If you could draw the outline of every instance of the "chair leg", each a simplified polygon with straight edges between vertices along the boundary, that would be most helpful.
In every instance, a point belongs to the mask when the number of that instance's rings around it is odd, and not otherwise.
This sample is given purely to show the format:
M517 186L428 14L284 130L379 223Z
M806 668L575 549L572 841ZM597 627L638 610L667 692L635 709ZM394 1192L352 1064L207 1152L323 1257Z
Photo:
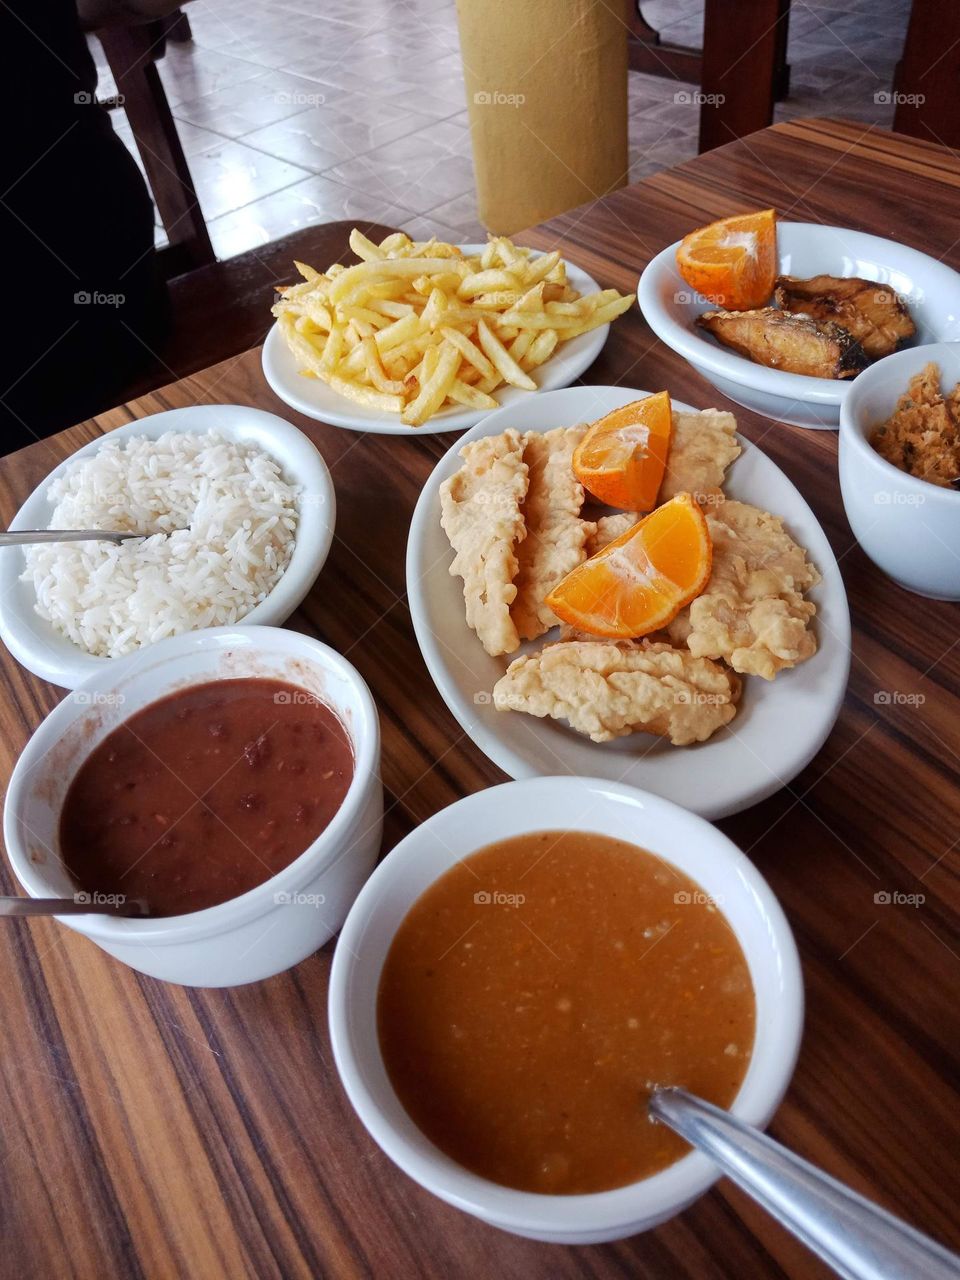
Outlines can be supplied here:
M736 23L731 21L728 0L706 0L704 19L703 71L701 79L701 101L699 151L704 152L761 129L772 123L778 67L785 55L789 0L742 0L738 6Z

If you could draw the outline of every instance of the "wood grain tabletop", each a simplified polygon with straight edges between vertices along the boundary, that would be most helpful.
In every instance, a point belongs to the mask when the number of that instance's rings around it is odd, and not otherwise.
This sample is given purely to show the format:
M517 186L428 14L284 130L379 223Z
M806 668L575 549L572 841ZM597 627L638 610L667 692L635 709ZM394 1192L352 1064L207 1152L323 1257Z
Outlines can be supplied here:
M472 1277L817 1280L827 1271L732 1186L723 1182L679 1218L647 1234L604 1246L570 1248L533 1243L497 1232L435 1200L396 1169L366 1135L347 1102L331 1060L325 1009L332 944L285 975L234 990L183 989L141 977L54 921L3 922L0 1000L3 1157L0 1166L3 1274L24 1279L58 1277ZM652 336L635 307L619 322L584 381L671 392L694 405L733 408L743 431L792 477L818 515L838 557L853 613L853 662L847 697L835 729L813 763L773 798L721 824L773 886L796 933L807 985L807 1024L795 1078L770 1128L774 1136L955 1249L960 1246L956 1198L960 1189L958 844L958 767L960 763L960 617L957 607L906 594L871 565L853 539L839 499L836 434L778 425L730 405ZM0 517L6 522L56 462L90 439L136 417L195 402L253 404L295 421L319 446L333 474L339 510L333 551L309 598L288 625L318 636L349 657L368 681L381 712L387 812L384 851L441 806L505 778L461 732L428 677L413 635L403 582L406 530L416 496L453 436L406 438L356 434L301 419L271 394L255 349L0 461ZM559 247L606 286L632 291L643 266L664 246L700 223L735 212L774 204L785 218L840 224L898 239L959 268L960 161L946 149L856 124L803 119L752 135L545 224L517 240L545 248ZM34 678L1 653L0 768L7 779L25 742L63 692ZM919 905L877 902L896 893L923 896ZM2 892L17 892L5 861Z

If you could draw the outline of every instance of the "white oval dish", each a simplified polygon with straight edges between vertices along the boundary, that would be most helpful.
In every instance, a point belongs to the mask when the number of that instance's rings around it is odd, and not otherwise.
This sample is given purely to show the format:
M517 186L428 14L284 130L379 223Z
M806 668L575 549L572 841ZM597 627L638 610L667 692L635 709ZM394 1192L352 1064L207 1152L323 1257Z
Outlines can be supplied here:
M603 777L640 786L714 820L753 805L790 782L818 752L835 722L843 700L850 664L850 618L843 582L829 542L812 511L789 479L760 449L739 436L744 451L731 467L725 487L726 495L761 507L783 518L791 535L805 547L824 580L808 594L817 606L818 653L810 660L768 682L748 676L737 718L706 743L680 749L657 737L639 734L598 745L556 721L496 709L489 694L507 663L486 654L475 634L465 624L461 582L447 571L453 555L440 524L439 485L460 467L459 450L466 442L507 429L542 430L591 421L648 393L630 388L583 386L543 395L492 414L446 452L423 488L412 519L407 550L407 587L412 620L424 660L438 689L457 721L481 750L512 778L526 778L566 772L573 775ZM518 650L518 654L539 647L548 637ZM679 410L691 408L674 400Z
M54 508L47 496L51 483L76 460L94 454L107 441L122 441L135 436L154 439L171 430L201 433L215 428L229 440L247 442L261 448L278 462L287 482L299 485L302 491L296 540L289 565L272 592L243 619L243 624L278 625L287 619L304 599L326 560L335 528L336 504L333 483L322 455L302 431L279 417L258 409L239 405L198 405L161 412L125 425L79 449L51 472L21 507L11 523L11 530L47 528ZM0 638L14 657L32 673L62 687L74 689L84 680L106 669L115 659L91 656L60 634L35 612L35 593L32 584L21 580L25 560L20 548L0 549Z
M869 558L901 587L930 598L960 602L960 492L935 485L904 472L887 461L868 443L871 432L891 415L912 378L929 362L939 365L943 390L948 393L960 380L960 342L918 347L894 354L861 374L843 404L840 426L839 471L843 504L853 533Z
M314 952L336 932L377 858L382 826L379 723L373 699L362 677L342 656L315 639L275 627L247 626L190 632L161 641L100 671L60 703L32 735L14 770L4 804L4 838L9 861L20 884L31 897L72 897L78 889L59 858L59 815L66 792L82 761L117 725L141 709L178 689L220 678L257 677L285 680L321 699L341 718L354 750L354 776L340 808L328 826L301 856L272 878L239 897L188 915L153 919L117 918L99 914L61 917L60 923L85 935L123 963L151 976L186 985L212 987L240 985L280 973Z
M451 407L443 410L418 427L404 425L397 415L386 415L352 402L317 379L307 378L299 373L296 361L283 339L278 324L273 325L262 347L262 367L266 381L282 401L304 415L338 427L374 433L402 435L422 435L466 430L482 420L490 411ZM594 362L605 344L610 328L608 323L561 344L552 357L529 375L537 382L540 392L568 386ZM583 295L600 290L597 282L582 269L566 261L569 283ZM502 406L518 403L536 393L510 386L502 386L493 394ZM465 254L478 254L486 246L473 244L460 246ZM541 251L533 250L532 258L543 256Z
M728 398L760 414L792 425L836 430L840 420L840 405L858 379L840 381L787 373L755 363L725 348L694 325L695 318L713 305L692 292L679 273L676 262L677 241L653 258L641 275L637 291L641 312L655 334ZM918 332L911 345L960 339L960 274L926 254L893 241L849 229L807 223L779 222L777 227L779 258L778 273L804 277L820 274L861 277L888 284L906 299Z
M730 1111L744 1122L766 1126L786 1090L795 1066L803 1022L803 987L797 951L790 928L772 891L744 854L713 826L671 803L623 784L565 775L495 786L460 800L432 816L401 841L370 878L351 909L335 951L328 998L332 1045L338 1069L351 1103L374 1140L411 1178L446 1202L503 1230L541 1240L571 1244L619 1239L657 1225L689 1205L717 1180L720 1173L707 1157L694 1151L657 1175L627 1186L598 1194L550 1196L518 1191L489 1181L463 1168L431 1143L408 1116L390 1084L381 1055L377 1031L377 997L381 971L397 928L418 897L458 860L489 843L527 832L556 829L597 832L642 846L677 866L718 902L744 950L757 996L756 1037L749 1069Z

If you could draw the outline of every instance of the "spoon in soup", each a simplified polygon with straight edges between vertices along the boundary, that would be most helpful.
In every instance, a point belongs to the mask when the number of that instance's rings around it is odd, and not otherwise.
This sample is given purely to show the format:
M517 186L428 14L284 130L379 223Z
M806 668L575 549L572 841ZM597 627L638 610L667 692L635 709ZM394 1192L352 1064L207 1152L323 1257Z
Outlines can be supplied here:
M0 917L16 917L76 915L93 913L124 917L138 917L150 915L150 908L143 898L128 899L123 901L103 900L101 896L79 892L72 898L30 898L15 896L0 896Z
M960 1280L960 1258L907 1224L726 1111L681 1088L656 1088L647 1099L650 1118L668 1126L715 1162L725 1174L846 1280Z

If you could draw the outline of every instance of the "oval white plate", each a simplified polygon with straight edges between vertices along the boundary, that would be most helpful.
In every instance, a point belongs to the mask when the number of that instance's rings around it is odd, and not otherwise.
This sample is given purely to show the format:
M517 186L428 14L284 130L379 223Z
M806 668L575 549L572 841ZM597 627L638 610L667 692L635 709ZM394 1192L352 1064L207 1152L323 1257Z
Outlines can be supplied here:
M648 393L630 388L590 386L554 392L493 413L445 454L424 486L412 519L407 552L407 589L416 636L432 678L450 710L478 747L510 776L589 775L642 787L713 820L731 814L762 800L790 782L817 753L836 721L846 688L850 659L850 618L845 591L835 557L816 517L790 480L761 450L740 437L743 452L728 472L726 494L782 516L790 533L805 547L824 579L809 595L817 605L816 630L820 648L813 658L769 683L757 677L745 677L742 702L736 719L706 743L679 749L662 738L640 733L598 745L559 722L494 708L489 694L510 659L489 657L465 622L461 580L448 574L452 553L440 523L439 485L459 468L462 444L506 429L543 430L589 421ZM557 635L553 633L517 652L531 651Z
M336 511L334 486L322 455L302 431L277 416L258 409L237 405L196 405L166 411L133 421L82 447L51 472L20 509L10 526L11 530L48 528L54 507L47 497L50 485L74 460L95 453L107 439L121 441L137 435L155 439L169 430L203 432L217 428L226 438L258 445L279 463L285 478L302 489L297 538L288 568L272 591L240 623L278 625L289 617L307 594L325 561L332 541ZM25 565L22 548L12 547L0 550L0 638L14 657L33 674L70 690L115 660L89 655L64 637L34 611L36 596L32 583L19 579Z
M381 434L418 435L467 430L495 411L447 408L417 428L403 424L397 415L387 415L355 403L337 393L320 380L299 374L297 364L282 336L278 324L273 325L262 347L262 369L267 382L278 397L291 407L307 416L338 427ZM605 344L610 328L608 323L562 344L550 359L531 373L541 392L567 387L596 359ZM584 271L567 260L567 274L570 284L582 294L598 291L601 286ZM502 407L510 406L535 393L511 386L502 386L493 394ZM485 245L463 245L463 253L473 254L481 252ZM532 257L543 256L541 252L533 250Z

